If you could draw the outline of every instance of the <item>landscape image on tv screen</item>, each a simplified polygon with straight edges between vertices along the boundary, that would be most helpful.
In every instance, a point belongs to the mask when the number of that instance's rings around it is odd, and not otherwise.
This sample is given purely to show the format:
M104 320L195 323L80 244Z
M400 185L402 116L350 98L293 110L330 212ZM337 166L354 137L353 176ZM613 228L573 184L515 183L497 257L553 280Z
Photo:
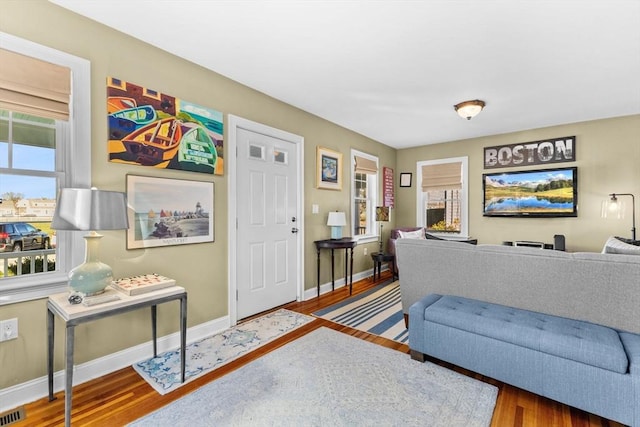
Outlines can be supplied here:
M484 216L521 216L536 217L577 216L577 167L528 171L493 173L483 175L484 199Z

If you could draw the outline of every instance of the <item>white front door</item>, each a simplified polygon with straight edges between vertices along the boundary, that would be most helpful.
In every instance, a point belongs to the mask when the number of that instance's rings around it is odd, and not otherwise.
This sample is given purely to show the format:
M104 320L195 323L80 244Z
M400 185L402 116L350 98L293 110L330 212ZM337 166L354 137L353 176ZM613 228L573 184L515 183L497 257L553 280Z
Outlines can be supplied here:
M235 133L237 151L236 190L236 211L237 225L235 230L236 248L235 259L237 310L236 321L297 299L298 295L301 259L300 242L301 231L298 168L300 146L295 142L245 128L237 127Z

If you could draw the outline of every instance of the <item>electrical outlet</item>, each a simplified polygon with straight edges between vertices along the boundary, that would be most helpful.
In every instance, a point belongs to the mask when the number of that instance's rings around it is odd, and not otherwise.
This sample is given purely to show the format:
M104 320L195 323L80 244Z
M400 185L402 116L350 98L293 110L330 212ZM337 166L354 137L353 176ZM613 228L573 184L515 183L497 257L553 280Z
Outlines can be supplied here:
M363 252L365 256L366 256L368 252L368 248L366 247L364 247Z
M0 342L14 339L18 338L18 318L8 319L9 320L0 321Z

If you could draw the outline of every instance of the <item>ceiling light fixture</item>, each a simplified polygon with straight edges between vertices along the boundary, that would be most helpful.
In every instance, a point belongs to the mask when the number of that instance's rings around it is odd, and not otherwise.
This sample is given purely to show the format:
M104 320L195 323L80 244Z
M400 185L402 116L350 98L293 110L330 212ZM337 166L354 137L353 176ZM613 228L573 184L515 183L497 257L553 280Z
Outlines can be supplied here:
M485 106L485 102L480 100L471 100L469 101L465 101L458 104L454 105L454 108L459 115L463 118L469 120L477 115Z

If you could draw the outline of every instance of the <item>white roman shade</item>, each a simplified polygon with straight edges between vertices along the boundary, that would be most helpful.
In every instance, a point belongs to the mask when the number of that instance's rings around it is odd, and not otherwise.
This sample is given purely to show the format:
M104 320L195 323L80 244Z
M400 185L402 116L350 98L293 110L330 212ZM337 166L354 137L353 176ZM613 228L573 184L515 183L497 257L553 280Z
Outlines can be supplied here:
M460 190L462 187L462 162L453 162L451 163L447 163L427 165L422 166L422 191L424 192L438 190Z
M372 174L377 174L378 170L376 162L372 160L362 157L355 155L355 173Z
M0 49L0 99L0 108L60 120L68 120L71 82L71 72L69 68L61 66L3 49Z

